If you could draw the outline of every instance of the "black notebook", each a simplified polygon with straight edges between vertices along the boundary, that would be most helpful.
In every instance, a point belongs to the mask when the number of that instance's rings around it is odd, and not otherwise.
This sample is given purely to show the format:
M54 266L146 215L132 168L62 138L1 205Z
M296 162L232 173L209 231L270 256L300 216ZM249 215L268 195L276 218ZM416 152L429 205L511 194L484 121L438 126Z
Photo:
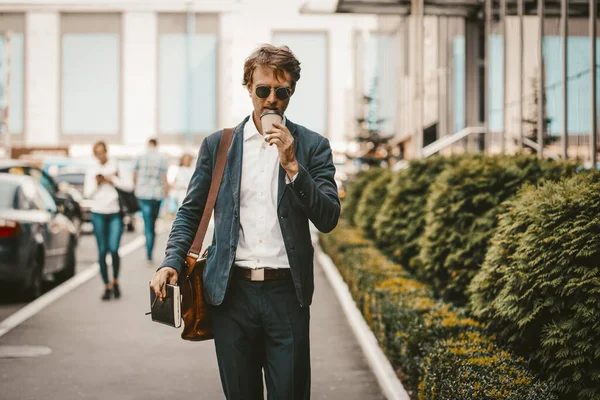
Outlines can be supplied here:
M177 328L181 327L181 312L180 307L181 303L180 288L179 286L166 284L166 296L162 302L158 300L152 288L150 286L151 315L152 321L158 322Z

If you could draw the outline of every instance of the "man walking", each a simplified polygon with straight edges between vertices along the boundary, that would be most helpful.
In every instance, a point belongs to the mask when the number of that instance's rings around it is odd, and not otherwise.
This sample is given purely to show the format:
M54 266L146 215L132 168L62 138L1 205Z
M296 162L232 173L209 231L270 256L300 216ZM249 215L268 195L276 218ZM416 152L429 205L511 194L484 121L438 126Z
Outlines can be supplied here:
M165 197L168 192L167 174L168 162L166 157L157 151L157 139L150 139L148 143L148 148L145 153L138 157L135 164L133 176L135 187L135 193L139 201L144 223L146 243L147 257L148 262L152 264L155 238L155 224L158 217L162 199Z
M216 351L223 390L228 399L263 399L262 372L263 368L269 399L310 399L309 309L314 291L313 257L314 253L309 228L310 221L322 232L329 232L336 226L340 212L331 148L326 138L286 119L264 133L260 116L266 111L285 112L300 76L300 64L289 48L264 45L253 52L245 61L243 80L253 104L253 112L236 127L214 211L215 230L204 273L204 288L213 323ZM166 257L152 280L152 287L159 297L164 297L163 282L176 283L205 207L222 130L206 138L202 143L196 167L185 199L176 216L167 245Z

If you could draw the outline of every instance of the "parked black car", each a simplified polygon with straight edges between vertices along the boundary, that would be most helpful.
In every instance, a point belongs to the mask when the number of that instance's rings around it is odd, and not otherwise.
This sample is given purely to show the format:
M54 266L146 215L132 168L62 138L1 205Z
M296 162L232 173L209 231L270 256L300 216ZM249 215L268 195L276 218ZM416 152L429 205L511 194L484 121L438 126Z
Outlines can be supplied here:
M0 173L0 282L22 287L26 296L31 299L42 295L45 281L63 281L75 275L76 257L76 230L71 220L61 213L49 192L31 177Z
M49 192L62 214L71 220L75 226L78 235L83 220L81 206L73 194L68 191L59 190L59 186L54 179L41 169L17 160L0 160L0 173L7 173L15 175L24 175L31 176L36 182L40 184Z

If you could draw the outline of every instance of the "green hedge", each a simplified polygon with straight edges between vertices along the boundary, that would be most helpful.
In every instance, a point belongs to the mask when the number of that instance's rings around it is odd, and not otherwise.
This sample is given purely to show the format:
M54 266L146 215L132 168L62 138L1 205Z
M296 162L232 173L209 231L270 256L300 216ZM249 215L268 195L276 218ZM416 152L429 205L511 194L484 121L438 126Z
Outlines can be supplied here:
M383 204L383 200L387 196L389 184L392 179L393 173L389 170L382 170L380 176L368 184L363 191L362 195L357 207L357 210L354 216L354 222L356 226L362 229L364 234L370 238L374 238L375 234L374 223L375 219Z
M564 399L600 399L600 174L584 174L556 183L547 183L538 188L530 186L523 190L518 197L506 204L508 211L503 215L482 268L471 284L471 303L474 314L488 322L488 328L521 353L529 357L533 366L549 377Z
M483 262L489 242L497 227L497 216L504 211L503 202L515 195L520 187L526 183L535 183L543 179L556 179L572 173L576 167L572 164L553 161L541 161L532 156L517 155L519 156L470 156L445 169L432 185L426 207L426 226L420 242L421 248L419 259L421 265L418 270L419 276L424 280L431 283L436 293L458 304L465 304L467 300L466 289Z
M384 170L384 168L374 167L360 173L346 184L347 188L347 193L343 200L342 209L342 217L348 221L352 225L354 225L354 217L356 213L360 199L365 188L368 184L378 178Z
M531 372L523 368L525 361L520 358L515 358L509 353L499 348L479 332L460 334L455 338L442 341L437 347L426 359L424 376L419 388L419 400L462 399L511 400L547 400L555 397L546 383L539 382Z
M377 298L377 310L384 334L380 336L379 341L387 350L388 357L392 363L399 366L404 375L404 381L411 387L416 387L422 378L424 359L441 340L454 337L462 332L470 332L479 329L479 324L466 316L463 310L455 308L448 304L434 299L430 289L424 284L416 280L406 277L396 277L381 282L376 286Z
M463 310L434 299L431 291L428 286L414 279L399 265L391 261L375 248L369 240L359 239L360 230L348 226L347 222L342 221L334 231L327 235L320 235L320 242L323 248L332 258L349 288L356 303L378 340L380 345L397 371L403 383L413 398L417 398L417 387L423 379L428 357L433 354L444 340L457 339L465 332L478 333L491 344L493 340L482 333L479 323L467 317ZM504 352L502 357L497 360L493 359L485 373L494 375L493 379L475 374L461 376L461 387L468 388L485 379L491 382L499 382L510 381L513 371L505 368L508 363L524 376L530 376L520 361ZM541 386L539 382L533 379L524 380L505 389L506 393L526 393L537 391ZM552 393L544 389L544 399L553 399ZM465 395L452 400L482 398ZM432 382L433 377L430 373L428 382Z
M384 253L410 271L414 272L415 266L413 260L420 252L419 239L423 232L425 224L424 206L431 184L447 165L457 162L457 158L433 157L411 161L408 168L395 174L391 183L389 193L385 199L374 223L375 239L377 245Z

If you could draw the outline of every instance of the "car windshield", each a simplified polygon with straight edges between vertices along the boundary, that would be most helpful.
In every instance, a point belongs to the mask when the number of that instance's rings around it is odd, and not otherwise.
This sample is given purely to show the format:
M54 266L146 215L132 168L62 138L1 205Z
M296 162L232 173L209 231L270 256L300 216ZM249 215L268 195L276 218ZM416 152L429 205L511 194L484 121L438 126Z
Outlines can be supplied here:
M84 179L85 175L80 173L65 173L63 174L59 174L55 176L55 181L58 183L64 182L68 183L72 185L83 185L84 183Z
M16 204L18 183L16 182L5 180L0 180L0 209L14 209Z

